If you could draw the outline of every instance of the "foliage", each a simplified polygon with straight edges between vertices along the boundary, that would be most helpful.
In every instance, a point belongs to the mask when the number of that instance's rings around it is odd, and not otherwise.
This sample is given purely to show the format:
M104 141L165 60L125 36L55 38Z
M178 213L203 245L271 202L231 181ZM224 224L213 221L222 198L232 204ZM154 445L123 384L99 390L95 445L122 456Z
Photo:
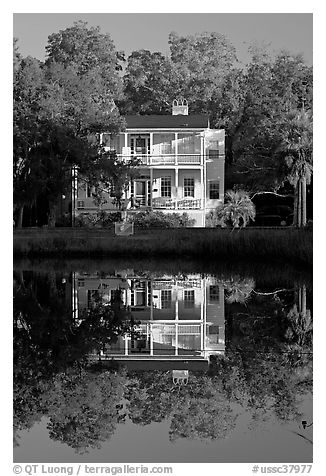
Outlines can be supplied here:
M47 413L50 420L48 428L51 439L64 443L73 448L79 453L85 453L91 448L99 448L101 443L110 439L114 432L118 421L118 416L117 406L121 401L126 378L125 374L105 372L93 374L84 370L79 371L73 370L68 372L59 374L54 378L51 390L47 396L46 402L48 409Z
M160 114L165 113L169 114L171 110L171 105L174 98L174 91L172 85L174 73L173 66L170 60L158 52L151 53L147 50L134 51L129 57L124 77L124 88L125 98L122 102L121 107L125 113L133 114L137 113L144 114Z
M301 415L300 404L304 395L312 391L312 319L309 309L311 297L305 285L296 286L297 274L290 277L291 288L279 292L280 278L268 275L267 284L258 286L259 272L256 282L245 272L234 274L229 269L219 278L226 289L227 298L235 289L250 294L250 299L233 299L225 301L227 347L225 356L216 358L211 364L208 372L190 372L188 384L179 388L173 384L171 372L157 371L133 371L128 374L123 370L92 372L84 366L82 356L115 341L120 332L132 332L125 327L130 315L123 305L120 292L115 293L110 303L94 301L87 313L78 315L81 322L74 323L65 288L69 281L69 276L64 283L60 272L37 273L31 264L33 272L16 270L14 276L14 418L16 445L21 430L29 429L43 417L49 418L48 428L51 439L68 445L79 453L84 453L110 439L123 418L119 410L125 400L127 408L122 408L134 424L141 425L165 421L169 424L169 437L172 442L181 439L197 439L208 441L227 438L235 428L239 414L244 413L251 418L249 429L271 417L281 422L292 422Z
M20 61L14 77L14 201L18 206L34 203L36 196L44 195L48 200L50 206L49 225L53 226L55 221L55 208L60 196L71 184L70 170L73 166L78 167L80 175L87 175L90 171L94 172L105 165L117 174L116 158L100 150L97 134L104 131L117 132L123 127L123 122L113 101L121 94L121 82L117 69L117 56L113 44L108 35L101 35L98 28L88 28L86 23L80 22L72 27L50 36L47 49L48 57L44 64L30 58Z
M225 198L225 203L217 208L216 212L219 219L225 224L232 224L233 228L238 228L241 223L244 228L250 220L254 221L255 217L255 206L245 191L240 190L232 191L226 191Z
M84 227L92 227L96 226L103 227L112 227L115 222L121 221L121 212L107 212L104 210L100 210L93 213L85 213L78 215L75 219L75 226Z
M186 212L181 214L175 213L164 213L160 211L145 211L143 212L139 212L133 213L128 216L129 221L133 222L137 227L145 229L156 228L178 228L191 227L195 224L195 219L191 219Z

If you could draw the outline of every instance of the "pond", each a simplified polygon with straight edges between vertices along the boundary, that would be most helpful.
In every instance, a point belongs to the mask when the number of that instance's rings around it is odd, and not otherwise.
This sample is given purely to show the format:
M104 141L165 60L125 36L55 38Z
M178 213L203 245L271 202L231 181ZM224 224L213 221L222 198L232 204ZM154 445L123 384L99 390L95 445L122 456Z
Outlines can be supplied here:
M253 462L282 462L309 463L312 459L312 280L310 272L271 264L170 262L166 261L99 260L95 261L15 261L14 269L14 461L27 463L120 462L222 463Z

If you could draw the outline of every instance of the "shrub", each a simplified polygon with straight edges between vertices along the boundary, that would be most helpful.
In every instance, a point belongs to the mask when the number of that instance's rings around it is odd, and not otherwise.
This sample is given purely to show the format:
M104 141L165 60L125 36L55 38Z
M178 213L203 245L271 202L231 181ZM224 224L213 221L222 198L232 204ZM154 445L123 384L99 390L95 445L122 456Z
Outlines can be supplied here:
M221 226L221 227L225 226L225 225L224 221L219 218L216 210L211 210L210 212L206 214L206 227L211 228L217 227Z
M195 219L191 219L186 212L181 214L173 213L168 213L166 214L160 211L144 211L131 214L128 217L128 221L133 222L135 226L141 228L145 229L154 228L178 228L191 227L195 224Z
M225 203L221 206L216 209L217 218L225 224L232 224L233 228L238 228L242 224L243 228L247 225L250 220L254 221L256 213L255 206L246 192L242 190L238 190L234 191L231 190L225 193Z
M81 227L109 227L113 225L116 221L121 221L121 212L109 212L101 210L94 213L84 213L76 217L75 221L75 225Z

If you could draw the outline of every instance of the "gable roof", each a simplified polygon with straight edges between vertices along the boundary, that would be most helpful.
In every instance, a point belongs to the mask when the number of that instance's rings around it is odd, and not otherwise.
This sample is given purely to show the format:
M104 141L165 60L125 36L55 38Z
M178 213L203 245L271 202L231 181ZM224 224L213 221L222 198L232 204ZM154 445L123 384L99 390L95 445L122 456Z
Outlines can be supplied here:
M125 116L126 126L127 129L147 128L155 128L159 129L166 128L187 129L198 128L207 128L209 125L209 120L208 115L198 114L192 115L129 115Z

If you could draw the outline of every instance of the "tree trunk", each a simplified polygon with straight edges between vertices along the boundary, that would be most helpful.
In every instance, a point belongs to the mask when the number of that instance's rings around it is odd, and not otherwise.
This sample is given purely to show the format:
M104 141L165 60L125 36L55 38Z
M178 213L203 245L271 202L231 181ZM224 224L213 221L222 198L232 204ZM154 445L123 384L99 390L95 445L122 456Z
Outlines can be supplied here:
M19 209L17 221L16 227L18 228L22 228L23 219L24 205L22 205Z
M302 226L302 187L301 178L298 183L298 220L297 225L300 229Z
M307 311L306 302L306 287L304 284L301 289L301 307L300 312L305 316Z
M303 178L302 179L302 226L306 226L307 222L307 209L306 196L306 192L307 182L305 177Z
M295 226L295 228L298 224L298 198L299 188L299 184L298 182L295 186L294 193L294 199L293 218L293 226Z
M49 206L48 223L48 227L50 228L54 228L56 223L56 218L57 204L53 202L50 202Z

